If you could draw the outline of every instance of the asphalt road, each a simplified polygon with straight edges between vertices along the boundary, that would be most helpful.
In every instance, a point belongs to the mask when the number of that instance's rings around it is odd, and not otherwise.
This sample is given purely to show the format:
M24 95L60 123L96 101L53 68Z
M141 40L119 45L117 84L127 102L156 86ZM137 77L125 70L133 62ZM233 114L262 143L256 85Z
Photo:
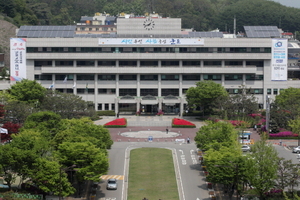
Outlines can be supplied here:
M197 154L197 150L195 144L177 144L169 142L115 142L112 147L109 151L110 167L108 174L109 176L102 177L106 179L110 177L118 177L118 189L113 191L106 190L106 181L102 181L99 185L96 195L97 200L127 200L127 179L129 156L130 150L136 148L146 147L167 148L172 150L174 157L174 162L176 171L178 188L179 195L181 200L208 200L209 198L205 180L204 179L204 175L201 170Z

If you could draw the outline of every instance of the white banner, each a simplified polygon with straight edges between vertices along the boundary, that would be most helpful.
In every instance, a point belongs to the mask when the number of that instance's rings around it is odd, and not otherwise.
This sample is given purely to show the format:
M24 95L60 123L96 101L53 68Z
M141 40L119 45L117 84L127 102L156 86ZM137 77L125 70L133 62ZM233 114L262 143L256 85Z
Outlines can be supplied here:
M23 79L26 79L26 39L22 38L11 38L10 41L10 80L13 81L19 81Z
M204 39L196 38L103 38L99 39L99 45L204 45Z
M276 81L286 81L287 79L287 71L288 51L288 40L286 39L272 39L272 50L271 69L271 80Z

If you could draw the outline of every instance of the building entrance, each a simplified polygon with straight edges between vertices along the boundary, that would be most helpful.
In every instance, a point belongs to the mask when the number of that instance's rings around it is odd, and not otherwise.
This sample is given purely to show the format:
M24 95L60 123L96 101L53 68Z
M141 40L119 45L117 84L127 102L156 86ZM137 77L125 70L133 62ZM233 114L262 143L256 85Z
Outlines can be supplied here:
M141 105L141 114L144 115L156 115L158 111L158 104L153 104L155 105Z

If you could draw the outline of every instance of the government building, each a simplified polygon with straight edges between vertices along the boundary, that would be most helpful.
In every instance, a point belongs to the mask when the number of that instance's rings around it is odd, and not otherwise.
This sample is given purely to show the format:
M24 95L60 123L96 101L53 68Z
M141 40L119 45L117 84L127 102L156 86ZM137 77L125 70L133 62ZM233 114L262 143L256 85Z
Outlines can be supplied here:
M197 32L190 30L182 30L180 18L162 18L158 16L142 17L120 17L108 22L101 16L101 22L93 23L94 18L76 25L64 26L21 26L15 38L11 38L11 84L23 78L37 81L47 88L81 96L83 100L94 102L95 110L113 110L117 113L124 114L133 114L137 112L156 115L160 110L167 114L181 114L187 110L186 92L190 87L194 87L196 82L204 80L212 80L224 86L230 95L237 93L242 85L250 88L250 93L257 97L260 108L266 108L266 95L273 99L284 89L291 87L299 87L299 45L283 37L277 27L271 26L246 27L244 36L229 35L218 32Z

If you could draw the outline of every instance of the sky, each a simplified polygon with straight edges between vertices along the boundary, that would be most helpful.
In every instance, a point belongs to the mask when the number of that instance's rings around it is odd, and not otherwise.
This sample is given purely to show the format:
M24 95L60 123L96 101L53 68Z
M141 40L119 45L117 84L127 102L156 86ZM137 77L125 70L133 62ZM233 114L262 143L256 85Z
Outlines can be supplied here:
M279 3L285 6L291 7L300 8L300 0L272 0Z

